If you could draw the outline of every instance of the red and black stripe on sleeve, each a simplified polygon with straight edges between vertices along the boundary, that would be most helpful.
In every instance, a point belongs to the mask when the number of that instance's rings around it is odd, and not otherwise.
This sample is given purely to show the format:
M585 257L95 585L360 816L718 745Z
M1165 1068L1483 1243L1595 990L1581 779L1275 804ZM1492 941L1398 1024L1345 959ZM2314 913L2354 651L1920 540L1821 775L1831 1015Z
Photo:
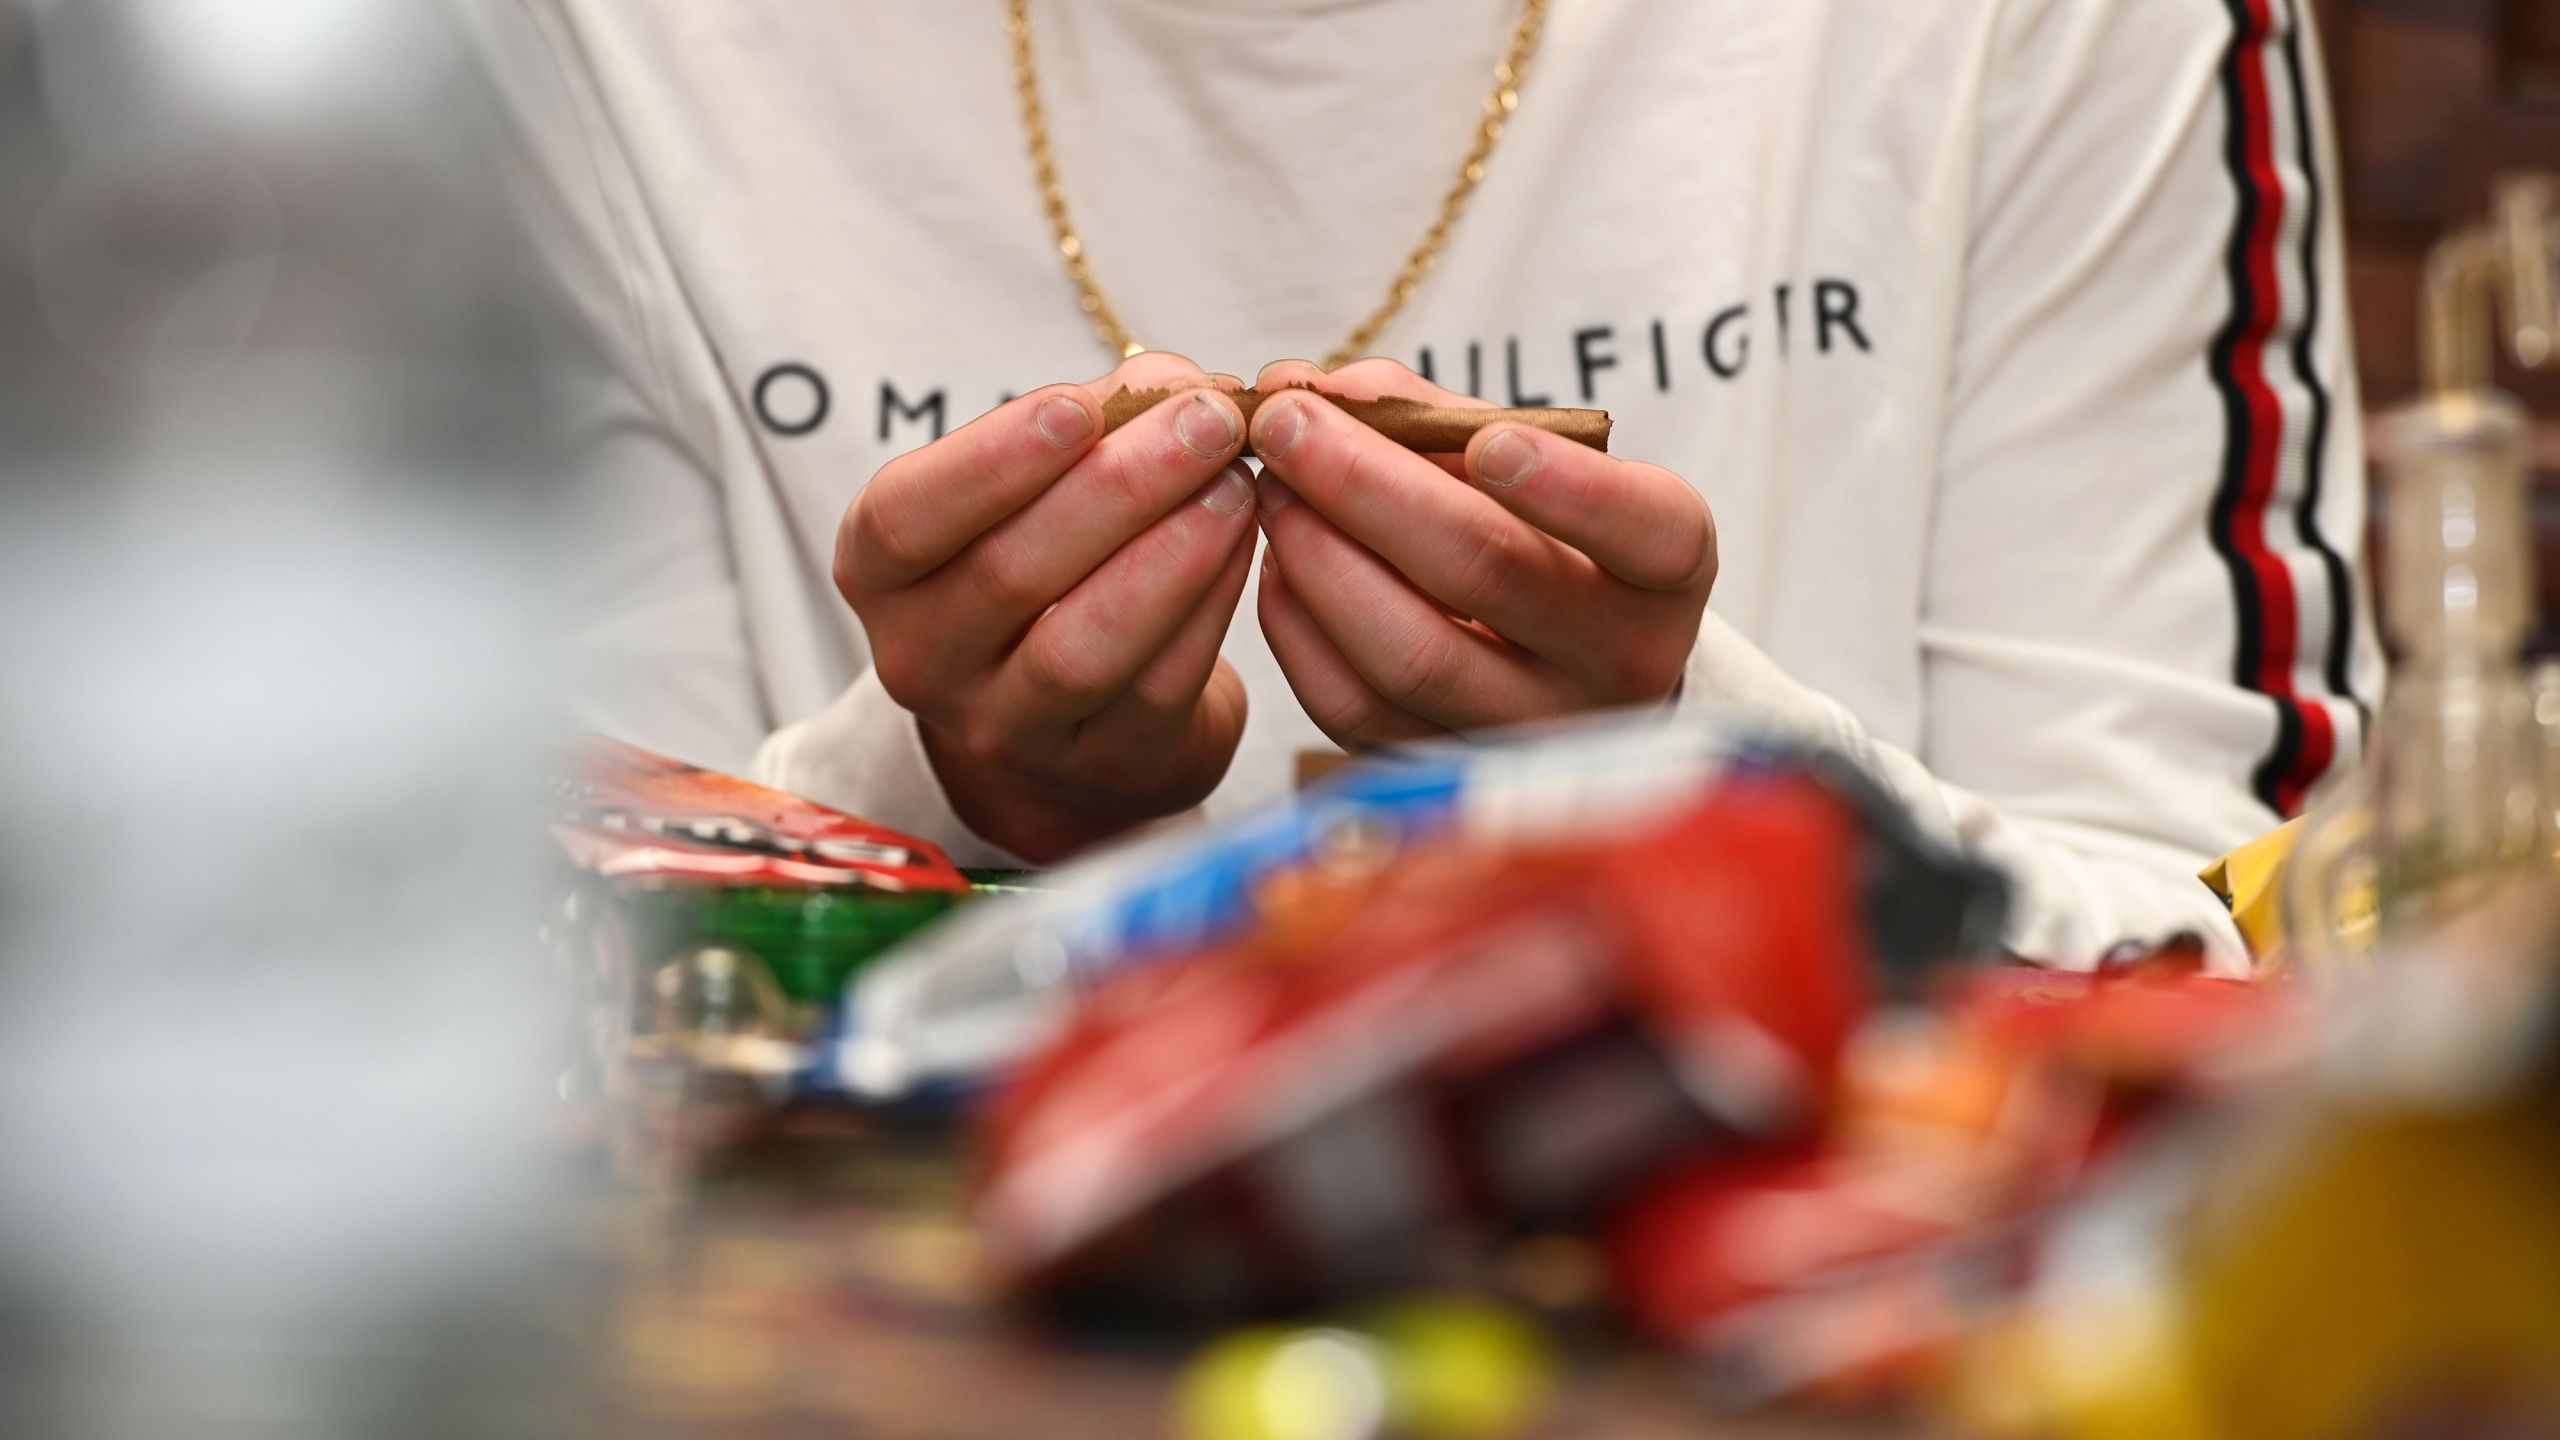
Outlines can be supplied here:
M2225 158L2237 205L2226 261L2231 313L2212 345L2209 364L2226 416L2226 452L2210 515L2211 539L2230 572L2238 614L2237 683L2270 699L2278 716L2276 743L2252 776L2256 794L2280 815L2298 814L2308 790L2339 760L2341 727L2360 723L2348 674L2353 606L2346 562L2317 526L2332 405L2312 350L2321 319L2320 235L2322 194L2300 45L2299 0L2224 0L2234 25L2220 80L2229 119Z

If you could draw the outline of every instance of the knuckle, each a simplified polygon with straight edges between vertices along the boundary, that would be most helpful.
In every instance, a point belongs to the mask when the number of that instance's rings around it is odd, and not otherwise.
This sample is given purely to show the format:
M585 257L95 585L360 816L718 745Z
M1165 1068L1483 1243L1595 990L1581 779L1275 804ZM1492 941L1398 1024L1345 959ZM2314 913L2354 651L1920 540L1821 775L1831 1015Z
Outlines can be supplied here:
M872 475L857 500L917 484L919 479L915 472L928 466L935 441L890 456Z
M1354 496L1370 491L1387 492L1394 478L1381 473L1381 466L1389 464L1381 450L1392 444L1347 421L1337 409L1319 402L1308 406L1307 430L1289 455L1290 465L1285 472L1294 485L1302 476L1331 496ZM1377 438L1377 444L1363 443Z
M991 543L981 546L968 562L967 573L980 596L1002 614L1019 614L1040 608L1053 598L1041 592L1045 589L1033 557L1024 546Z
M872 489L866 489L854 504L861 508L856 520L871 551L897 574L922 574L933 566L935 557L918 538L893 489L884 496L875 481ZM851 556L856 566L860 566L860 556ZM855 583L866 579L855 573Z
M1463 555L1454 572L1450 603L1473 618L1482 618L1487 611L1498 609L1511 591L1526 560L1516 523L1506 512L1495 511L1471 522L1460 540Z
M915 548L902 527L896 524L890 512L894 509L876 479L850 504L840 532L834 572L839 590L848 597L877 587L881 577L867 573L873 560L899 573L914 573L923 568L924 557Z
M839 531L831 565L831 580L840 598L859 612L868 590L855 550L850 520Z
M1400 652L1379 687L1385 699L1402 708L1427 714L1445 710L1447 700L1455 693L1464 656L1455 628L1444 624L1423 628L1400 647Z
M1018 727L991 713L982 710L961 717L955 732L965 750L984 764L1001 771L1024 773L1032 755L1027 735Z
M1149 474L1157 462L1145 460L1130 449L1116 447L1097 452L1086 462L1089 467L1089 482L1096 490L1097 509L1122 518L1124 522L1161 508L1151 504ZM1157 437L1162 449L1177 454L1187 454L1171 433L1169 415Z
M1182 506L1170 516L1151 525L1127 542L1112 562L1136 581L1130 592L1131 609L1156 614L1170 607L1186 611L1207 600L1193 598L1227 560L1229 536L1222 533L1216 517L1201 506Z
M1147 672L1132 683L1126 698L1140 709L1155 713L1172 713L1186 711L1197 698L1197 687L1187 685L1175 678Z
M1042 696L1080 713L1096 709L1110 698L1110 679L1096 662L1090 647L1060 634L1035 633L1023 646L1019 655L1025 680Z
M1662 532L1661 577L1664 588L1680 589L1703 581L1712 582L1718 562L1714 518L1704 499L1693 491L1687 491L1694 508L1682 512L1682 522L1664 527Z
M1712 585L1720 569L1720 558L1718 530L1712 509L1701 495L1698 499L1698 527L1694 544L1694 562L1690 572L1690 582Z
M1346 747L1369 742L1376 737L1385 715L1377 696L1365 690L1349 689L1323 702L1310 716L1320 731Z
M1630 647L1619 655L1615 677L1621 697L1638 700L1653 700L1668 695L1677 683L1685 667L1688 653L1685 645L1674 645L1666 639L1651 639Z
M873 668L884 690L903 708L913 713L924 713L930 706L925 674L914 650L901 640L885 636L874 636Z

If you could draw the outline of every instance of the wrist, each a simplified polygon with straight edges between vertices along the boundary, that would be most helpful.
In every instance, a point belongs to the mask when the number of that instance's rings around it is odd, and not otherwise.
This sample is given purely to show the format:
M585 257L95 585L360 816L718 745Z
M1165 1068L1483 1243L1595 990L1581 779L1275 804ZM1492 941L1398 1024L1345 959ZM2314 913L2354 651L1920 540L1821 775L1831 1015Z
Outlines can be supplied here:
M1154 813L1091 794L1045 784L981 760L946 732L919 718L916 723L925 754L954 814L980 839L1036 865L1049 866L1157 817Z

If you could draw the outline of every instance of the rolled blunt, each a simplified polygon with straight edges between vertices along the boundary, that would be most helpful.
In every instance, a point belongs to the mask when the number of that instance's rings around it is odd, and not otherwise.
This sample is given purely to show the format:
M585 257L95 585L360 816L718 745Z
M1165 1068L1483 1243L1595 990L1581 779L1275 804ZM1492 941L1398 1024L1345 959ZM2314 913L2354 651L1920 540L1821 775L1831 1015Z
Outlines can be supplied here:
M1610 415L1604 410L1540 407L1511 409L1444 407L1401 398L1365 400L1338 397L1306 385L1267 392L1255 389L1228 392L1243 413L1248 433L1259 405L1295 387L1322 396L1350 417L1395 443L1421 453L1462 453L1476 433L1499 423L1515 423L1543 430L1606 453L1611 426ZM1113 431L1179 391L1160 388L1119 391L1103 402L1104 432ZM1249 439L1245 453L1252 454Z

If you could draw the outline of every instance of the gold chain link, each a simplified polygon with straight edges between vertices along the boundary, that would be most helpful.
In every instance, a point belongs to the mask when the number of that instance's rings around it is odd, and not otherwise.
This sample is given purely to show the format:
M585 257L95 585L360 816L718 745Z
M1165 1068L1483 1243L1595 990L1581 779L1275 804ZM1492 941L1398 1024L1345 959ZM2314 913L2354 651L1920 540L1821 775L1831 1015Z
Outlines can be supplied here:
M1539 37L1549 0L1526 0L1505 59L1497 64L1474 140L1435 218L1399 270L1384 301L1323 361L1328 370L1358 358L1413 298L1485 174L1489 160L1519 102L1519 90ZM1099 338L1125 359L1147 348L1130 333L1100 289L1082 238L1071 220L1065 190L1059 178L1034 58L1027 0L1008 0L1007 26L1028 153L1059 254Z

